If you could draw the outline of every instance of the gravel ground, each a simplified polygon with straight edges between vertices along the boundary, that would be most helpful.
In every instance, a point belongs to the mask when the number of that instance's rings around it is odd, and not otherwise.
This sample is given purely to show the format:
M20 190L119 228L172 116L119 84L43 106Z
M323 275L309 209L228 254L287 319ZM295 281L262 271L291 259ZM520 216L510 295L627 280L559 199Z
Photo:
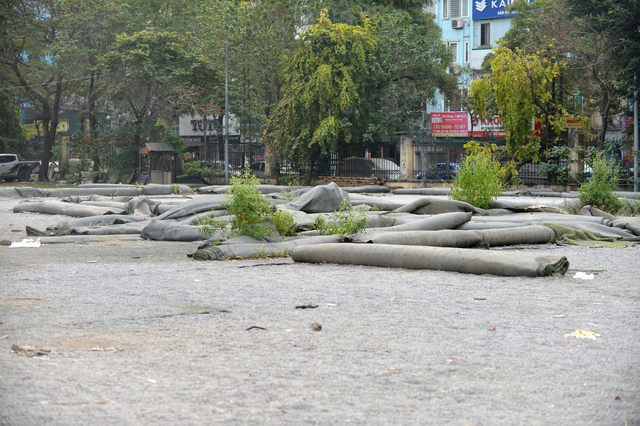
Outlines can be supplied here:
M527 246L509 249L561 253L570 260L570 271L565 277L511 278L443 272L326 264L298 264L286 259L215 262L195 262L185 256L197 247L196 243L109 241L104 243L44 245L40 248L0 249L0 425L275 424L565 425L640 425L640 248L613 249L566 246ZM0 239L20 240L26 224L42 229L62 218L34 214L12 214L9 209L19 200L0 200ZM47 356L22 356L11 351L12 344L47 349ZM565 338L578 328L601 334L596 340ZM580 280L572 278L576 271L595 272L595 280ZM296 304L318 304L316 309L296 309ZM322 324L322 331L311 330L314 320Z

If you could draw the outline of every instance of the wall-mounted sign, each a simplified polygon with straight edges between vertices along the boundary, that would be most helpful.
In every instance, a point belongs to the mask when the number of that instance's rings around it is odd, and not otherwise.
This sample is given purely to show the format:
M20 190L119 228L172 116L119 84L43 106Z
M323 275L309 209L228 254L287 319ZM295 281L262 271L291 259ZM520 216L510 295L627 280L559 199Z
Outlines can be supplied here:
M469 137L480 138L505 138L505 133L503 124L498 116L496 114L494 117L486 118L481 118L477 116L473 116L472 127L472 135Z
M473 20L479 20L514 17L515 13L509 13L507 10L507 6L515 2L515 0L473 0ZM528 0L529 4L534 0Z
M468 137L469 127L469 115L465 112L431 112L431 124L432 136L437 137Z
M23 125L25 129L27 138L31 138L35 136L44 136L44 131L42 127L42 124L40 120L35 120L34 122ZM69 132L69 120L59 120L57 127L56 132L59 133Z

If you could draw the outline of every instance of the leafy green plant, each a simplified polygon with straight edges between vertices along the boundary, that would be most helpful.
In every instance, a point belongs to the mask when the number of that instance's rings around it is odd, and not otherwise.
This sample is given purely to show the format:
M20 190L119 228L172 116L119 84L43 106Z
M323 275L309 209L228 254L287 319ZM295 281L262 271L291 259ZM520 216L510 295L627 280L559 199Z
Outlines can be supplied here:
M205 218L202 222L198 220L198 223L200 227L200 235L204 237L213 234L219 230L221 231L227 228L227 223L223 221L219 220L214 216L210 216Z
M231 196L221 204L232 215L231 224L231 228L239 235L245 235L257 238L263 238L271 233L271 229L265 224L271 213L271 207L267 199L263 197L261 192L258 187L260 183L258 179L253 175L248 167L245 167L241 175L231 177L231 188L226 192Z
M182 195L182 191L180 185L178 184L172 184L171 186L172 194L178 195Z
M568 182L569 178L569 169L568 165L573 162L570 157L570 149L566 146L554 146L545 152L546 161L540 163L538 170L539 176L543 177L548 176L550 182L556 184L563 184Z
M449 197L455 200L467 202L479 208L486 208L490 206L495 198L501 194L503 189L502 178L503 174L500 163L494 160L487 148L474 151L467 156L458 173L453 183Z
M362 207L356 212L347 200L343 198L338 210L332 213L327 221L322 214L317 217L312 226L316 230L322 235L339 235L340 240L344 240L349 235L362 232L369 223L370 219L367 214L366 210Z
M578 189L580 199L587 204L597 207L605 211L615 213L624 205L622 201L618 199L615 193L621 167L611 160L607 160L603 153L597 153L591 159L590 164L592 168L592 173L589 181L581 185Z
M296 235L297 231L297 225L294 219L293 214L289 212L280 210L276 210L271 216L271 219L276 229L281 236L291 236Z

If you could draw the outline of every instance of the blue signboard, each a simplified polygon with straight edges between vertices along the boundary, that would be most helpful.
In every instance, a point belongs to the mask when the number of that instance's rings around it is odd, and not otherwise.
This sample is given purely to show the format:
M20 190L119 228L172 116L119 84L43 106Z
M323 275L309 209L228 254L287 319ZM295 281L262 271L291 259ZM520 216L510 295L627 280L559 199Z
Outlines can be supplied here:
M515 2L515 0L473 0L473 20L479 20L514 17L515 13L509 13L507 10L507 6ZM531 3L534 0L527 0Z

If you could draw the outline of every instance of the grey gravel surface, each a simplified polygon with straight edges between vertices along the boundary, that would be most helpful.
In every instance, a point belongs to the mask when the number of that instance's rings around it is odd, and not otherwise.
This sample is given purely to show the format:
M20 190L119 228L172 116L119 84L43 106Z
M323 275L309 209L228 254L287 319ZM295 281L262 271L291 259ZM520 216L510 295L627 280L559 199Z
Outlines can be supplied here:
M288 259L197 262L186 257L198 244L188 243L110 240L102 243L46 245L20 249L0 247L0 339L0 369L0 425L338 424L501 425L640 425L640 248L614 249L548 245L515 247L511 249L564 254L572 265L566 277L512 278L433 271L324 264L297 264ZM21 239L26 224L42 229L61 218L8 211L17 200L0 200L0 238ZM51 350L47 356L27 357L11 351L13 345ZM601 334L596 340L565 338L578 328ZM576 271L595 272L595 280L581 280L572 278ZM316 309L296 309L296 304L318 304ZM312 331L311 322L321 323L322 331Z

